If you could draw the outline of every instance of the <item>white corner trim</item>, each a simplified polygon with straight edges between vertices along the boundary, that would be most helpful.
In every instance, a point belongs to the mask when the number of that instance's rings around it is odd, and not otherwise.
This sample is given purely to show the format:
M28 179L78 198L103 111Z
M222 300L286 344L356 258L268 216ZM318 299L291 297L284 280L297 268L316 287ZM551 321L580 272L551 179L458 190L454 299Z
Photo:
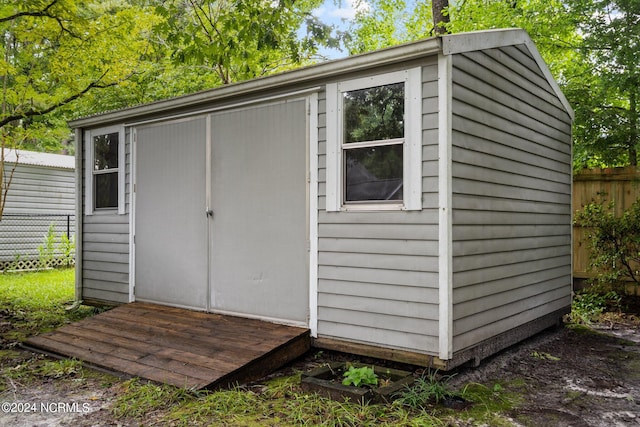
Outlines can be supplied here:
M126 214L126 197L125 193L126 189L126 144L125 138L126 136L124 126L121 126L118 132L119 136L118 143L118 214L122 215Z
M405 92L407 111L405 111L407 118L407 126L405 138L405 146L403 163L408 166L404 168L403 180L405 205L406 210L422 210L422 67L415 67L407 71L406 87Z
M84 134L82 146L84 146L85 158L85 180L86 184L85 189L85 210L84 214L88 216L93 215L93 173L92 169L93 149L93 145L90 131L86 130L82 133ZM77 148L82 151L81 147Z
M83 298L83 276L82 272L83 266L83 224L84 222L82 204L83 204L83 193L82 195L84 169L83 168L83 131L78 128L75 131L75 192L75 213L76 219L75 242L76 247L75 260L75 300L80 302Z
M440 54L438 58L438 116L439 138L438 142L439 150L439 284L439 357L443 360L451 359L453 351L453 326L452 285L453 278L452 269L452 133L452 56Z
M338 83L330 83L326 85L326 185L326 212L335 212L339 211L341 206L340 197L341 169L340 165L339 144L339 130Z
M129 226L129 302L135 302L135 288L136 264L135 253L136 255L135 238L136 193L135 191L136 183L136 170L135 166L136 162L137 138L137 129L134 127L130 129L130 182L131 186L129 196L130 207Z
M312 337L317 337L318 323L318 93L313 93L308 97L309 113L308 125L309 145L309 243L309 328Z

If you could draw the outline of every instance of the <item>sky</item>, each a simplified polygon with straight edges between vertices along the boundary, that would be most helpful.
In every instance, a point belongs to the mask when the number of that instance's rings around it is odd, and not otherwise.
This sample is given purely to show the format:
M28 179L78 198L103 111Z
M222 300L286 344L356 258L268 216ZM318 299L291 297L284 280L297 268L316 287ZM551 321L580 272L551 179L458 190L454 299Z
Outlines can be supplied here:
M366 12L368 10L369 6L366 0L325 0L324 4L314 11L314 15L329 23L338 25L343 20L349 20L353 19L358 11Z
M368 11L369 5L366 0L325 0L323 5L312 12L314 16L318 17L321 21L327 24L333 25L339 30L347 30L349 23L354 18L359 11L364 12ZM335 59L347 56L347 53L334 49L322 49L320 53L326 56L330 59Z

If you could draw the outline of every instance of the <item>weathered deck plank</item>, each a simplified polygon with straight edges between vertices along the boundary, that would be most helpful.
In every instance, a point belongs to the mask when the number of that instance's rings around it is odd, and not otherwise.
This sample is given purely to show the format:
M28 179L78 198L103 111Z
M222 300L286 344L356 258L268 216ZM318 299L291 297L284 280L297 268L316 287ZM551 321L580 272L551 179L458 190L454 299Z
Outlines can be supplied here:
M63 327L51 332L29 338L23 345L30 348L63 357L74 357L96 367L186 388L211 388L258 378L267 374L299 356L310 348L310 339L308 329L275 324L256 320L194 311L145 303L131 303Z

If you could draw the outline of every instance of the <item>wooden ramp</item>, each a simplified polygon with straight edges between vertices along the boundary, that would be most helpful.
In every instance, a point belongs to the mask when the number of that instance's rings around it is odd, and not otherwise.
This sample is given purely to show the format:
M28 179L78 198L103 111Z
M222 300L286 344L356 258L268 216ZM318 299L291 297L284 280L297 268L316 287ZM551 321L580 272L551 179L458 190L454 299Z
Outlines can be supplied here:
M175 386L195 389L219 387L254 380L270 373L306 352L310 347L310 330L249 319L200 312L177 308L144 303L130 303L50 332L30 338L24 343L25 347L59 356L76 358L97 367Z

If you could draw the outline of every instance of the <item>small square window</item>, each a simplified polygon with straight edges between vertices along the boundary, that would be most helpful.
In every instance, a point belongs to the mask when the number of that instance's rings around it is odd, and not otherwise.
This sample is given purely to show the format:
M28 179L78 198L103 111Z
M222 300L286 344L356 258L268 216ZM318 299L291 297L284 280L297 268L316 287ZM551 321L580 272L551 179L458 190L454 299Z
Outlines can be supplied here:
M327 156L326 211L396 209L421 210L421 144L422 131L421 110L421 68L417 68L350 80L327 85Z
M94 158L93 162L94 188L94 209L118 208L118 193L119 145L119 134L117 133L98 135L93 138L93 150Z
M344 167L344 203L375 201L403 202L403 162L405 91L404 82L343 92L343 132L342 155Z

